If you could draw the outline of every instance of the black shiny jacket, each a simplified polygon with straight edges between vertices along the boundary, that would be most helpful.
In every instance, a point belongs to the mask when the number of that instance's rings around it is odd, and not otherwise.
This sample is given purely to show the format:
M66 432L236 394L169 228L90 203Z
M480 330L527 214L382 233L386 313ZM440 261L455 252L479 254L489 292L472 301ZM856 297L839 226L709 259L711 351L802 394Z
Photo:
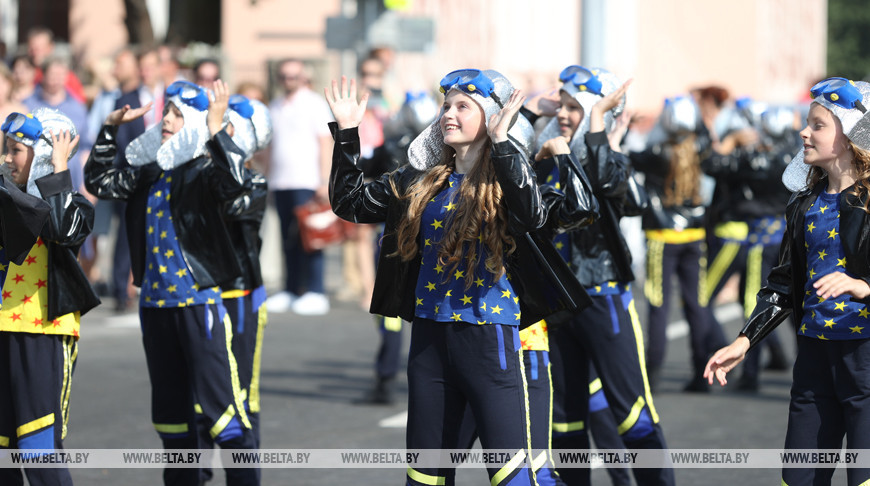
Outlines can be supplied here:
M49 216L50 208L49 204L42 199L31 195L21 190L11 181L0 176L0 227L0 244L5 250L7 260L20 266L35 243Z
M244 175L240 164L227 164L227 159L200 156L174 169L170 203L171 213L184 259L195 281L202 287L220 286L227 288L242 274L223 217L224 203L241 195L244 189ZM96 143L84 168L85 184L88 191L100 198L126 201L127 235L130 248L134 285L141 286L146 258L145 251L146 211L148 195L152 184L157 181L163 171L155 162L141 167L115 168L112 164L116 151L116 126L104 125L99 132ZM216 140L230 137L222 130L207 143L214 144Z
M710 211L711 224L724 221L743 221L775 215L782 215L792 194L781 182L782 173L802 144L798 132L794 131L777 140L767 140L762 143L769 146L767 150L739 147L727 155L711 152L709 157L702 161L702 168L705 173L715 178L717 183Z
M228 230L237 259L242 271L240 276L224 289L252 290L263 285L260 261L260 251L262 243L259 233L266 209L268 190L265 176L243 167L244 177L244 193L224 205L224 213ZM213 158L222 159L221 164L228 166L244 163L245 155L229 137L216 137L213 144L209 144L209 149Z
M569 232L571 248L571 268L579 281L586 289L607 281L634 281L634 276L631 267L631 254L619 227L619 221L622 216L637 214L626 212L627 200L639 201L647 196L633 193L639 188L628 179L633 175L627 155L610 150L606 132L586 133L587 157L580 163L588 177L594 196L598 201L600 217L594 223L581 229L575 229ZM549 212L560 212L559 205L568 203L569 197L549 207ZM559 226L553 226L554 221L550 219L550 230L557 230ZM568 172L560 164L560 177ZM559 224L561 229L573 229L568 225Z
M335 123L330 123L335 143L329 186L329 197L334 212L343 219L357 223L385 223L370 313L396 317L409 321L414 319L415 288L420 268L420 257L405 261L391 256L397 249L396 227L407 211L408 201L398 198L422 173L406 165L369 183L363 182L363 174L356 164L359 158L359 139L357 128L339 130ZM521 302L521 328L562 311L576 312L590 304L590 298L571 273L549 240L534 233L545 223L547 216L534 172L509 141L492 145L492 159L503 193L502 201L508 209L509 227L518 247L506 263ZM390 183L392 178L400 194L394 193ZM583 218L590 218L594 209L589 208Z
M809 189L794 194L788 204L786 211L787 229L780 248L779 264L771 270L766 283L758 293L756 307L741 332L749 338L751 346L755 345L791 314L795 322L800 322L804 313L802 309L807 269L804 230L805 213L826 185L822 182ZM840 193L840 236L846 260L846 271L850 276L861 279L870 284L870 215L864 212L862 203L850 193L854 186ZM854 300L870 306L870 298L863 300Z
M644 186L649 196L650 202L649 210L644 213L642 219L642 229L670 229L681 230L689 228L703 228L705 223L706 207L701 200L697 203L691 200L685 200L679 204L668 206L664 205L665 187L665 182L670 170L673 142L663 142L649 145L643 152L631 152L629 156L632 164L636 170L645 174ZM705 129L696 135L695 149L702 161L708 158L711 144L709 136Z
M48 255L48 280L47 284L48 300L47 316L49 321L76 311L83 315L101 303L94 292L76 257L78 250L92 230L94 222L94 208L86 198L73 190L71 177L68 170L45 176L35 181L38 188L49 208L48 217L38 234L46 244Z

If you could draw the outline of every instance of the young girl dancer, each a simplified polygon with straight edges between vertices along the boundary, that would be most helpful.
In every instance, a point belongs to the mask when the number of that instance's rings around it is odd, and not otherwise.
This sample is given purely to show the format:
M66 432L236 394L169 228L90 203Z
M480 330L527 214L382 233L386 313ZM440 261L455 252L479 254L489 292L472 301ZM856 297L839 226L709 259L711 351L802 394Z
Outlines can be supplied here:
M870 345L867 306L870 302L870 238L867 231L870 226L870 117L867 112L870 101L870 84L829 77L811 88L813 99L807 119L807 126L800 133L804 146L785 171L782 181L795 193L786 209L787 225L780 252L779 265L771 270L766 284L758 293L756 306L738 338L730 345L719 350L708 362L704 375L712 385L714 378L724 387L727 374L742 360L747 352L790 315L799 326L785 449L841 449L844 435L849 449L870 449L870 385L866 371L870 361ZM834 468L789 468L782 469L782 483L789 486L829 484ZM847 475L849 485L864 484L870 477L869 468L848 468Z
M487 468L492 484L533 484L529 402L519 330L559 310L580 308L586 296L549 243L527 233L542 226L546 217L535 176L526 158L532 127L517 114L525 98L498 72L469 69L450 72L439 84L445 97L440 116L410 145L410 164L367 184L355 163L359 157L357 127L363 117L367 96L357 102L355 81L334 82L326 94L338 126L332 126L336 142L329 188L332 207L341 218L360 223L386 222L371 308L372 313L413 321L408 368L409 400L407 449L459 449L460 425L467 405L471 409L483 448L516 451L506 462ZM453 484L451 465L428 464L407 469L407 482L412 485ZM560 281L547 275L560 275Z

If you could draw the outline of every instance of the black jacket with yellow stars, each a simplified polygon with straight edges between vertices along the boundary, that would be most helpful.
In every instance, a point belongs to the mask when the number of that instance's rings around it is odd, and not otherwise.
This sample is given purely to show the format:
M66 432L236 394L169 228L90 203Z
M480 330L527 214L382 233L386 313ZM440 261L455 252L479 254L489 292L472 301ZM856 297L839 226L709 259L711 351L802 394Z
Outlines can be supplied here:
M509 141L492 145L492 159L503 193L502 200L508 209L509 229L518 245L516 250L505 264L520 299L521 327L526 327L552 315L565 311L577 312L592 302L557 252L549 239L538 236L535 232L544 224L547 214L531 167ZM393 191L390 180L394 181L401 195L422 173L407 165L366 184L363 179L364 175L357 165L360 150L358 128L339 130L336 123L330 123L335 143L329 185L329 197L334 212L343 219L358 223L385 223L373 295L370 309L371 313L413 321L415 313L415 289L420 269L420 258L403 261L397 257L388 257L397 250L396 230L400 221L407 214L408 201L400 199Z
M820 182L813 187L794 194L788 204L786 211L787 228L781 244L779 264L771 270L766 283L757 294L757 304L741 333L749 338L751 346L756 345L791 314L795 322L800 322L803 315L802 307L807 270L804 225L806 212L827 184ZM846 261L845 267L848 274L870 284L870 214L864 213L862 201L851 195L854 186L840 193L840 238ZM870 298L862 300L852 299L870 306Z
M224 220L223 205L244 192L244 172L241 163L227 164L225 159L201 156L173 169L170 201L171 213L184 259L195 281L203 288L217 286L231 288L233 281L242 274ZM99 198L126 201L127 235L130 248L134 285L141 286L145 269L146 211L150 188L163 172L156 162L139 167L115 168L113 162L117 148L115 136L118 126L104 125L100 131L95 145L84 168L86 189ZM229 136L223 129L207 143L214 144L216 139Z

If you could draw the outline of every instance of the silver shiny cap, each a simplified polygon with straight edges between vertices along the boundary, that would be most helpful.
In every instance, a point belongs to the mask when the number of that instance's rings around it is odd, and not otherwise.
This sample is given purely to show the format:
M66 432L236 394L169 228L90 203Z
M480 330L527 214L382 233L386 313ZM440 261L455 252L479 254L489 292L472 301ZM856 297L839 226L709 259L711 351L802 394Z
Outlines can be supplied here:
M701 117L699 108L692 98L687 96L677 96L677 97L666 99L660 119L661 126L670 135L676 135L684 133L692 133L697 130L701 122Z

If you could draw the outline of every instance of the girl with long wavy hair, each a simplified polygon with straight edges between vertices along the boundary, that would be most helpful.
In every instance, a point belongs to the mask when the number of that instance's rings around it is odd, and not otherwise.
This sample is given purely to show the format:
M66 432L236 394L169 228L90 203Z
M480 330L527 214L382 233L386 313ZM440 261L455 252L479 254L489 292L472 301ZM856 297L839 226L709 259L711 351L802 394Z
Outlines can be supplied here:
M514 451L501 463L487 467L492 484L537 484L531 462L549 451L533 450L529 429L530 409L519 330L557 312L580 308L587 297L550 243L531 234L543 225L547 215L528 157L532 126L518 113L525 98L498 71L467 69L449 73L439 84L445 98L438 118L416 138L409 148L410 164L367 184L356 164L359 158L358 126L362 120L368 96L357 99L355 80L335 82L325 92L336 122L331 127L336 140L329 189L333 210L344 219L358 223L385 223L370 312L413 322L408 368L409 398L406 443L408 451L465 449L459 434L467 408L473 417L483 448ZM407 484L453 484L454 465L422 461L408 466ZM551 474L545 482L539 484L556 484Z
M711 385L715 378L724 387L729 372L782 321L791 316L797 325L797 356L794 366L785 449L841 450L843 438L847 437L847 449L870 449L870 382L867 378L867 369L870 364L870 309L870 230L870 190L868 165L870 145L870 83L830 77L811 88L813 99L805 127L800 133L804 146L783 173L783 182L794 194L786 210L787 225L780 252L779 264L768 275L767 284L757 293L757 305L735 341L717 352L707 363L705 375ZM791 485L830 484L834 468L782 468L782 483ZM862 484L870 479L870 467L847 468L848 484Z

